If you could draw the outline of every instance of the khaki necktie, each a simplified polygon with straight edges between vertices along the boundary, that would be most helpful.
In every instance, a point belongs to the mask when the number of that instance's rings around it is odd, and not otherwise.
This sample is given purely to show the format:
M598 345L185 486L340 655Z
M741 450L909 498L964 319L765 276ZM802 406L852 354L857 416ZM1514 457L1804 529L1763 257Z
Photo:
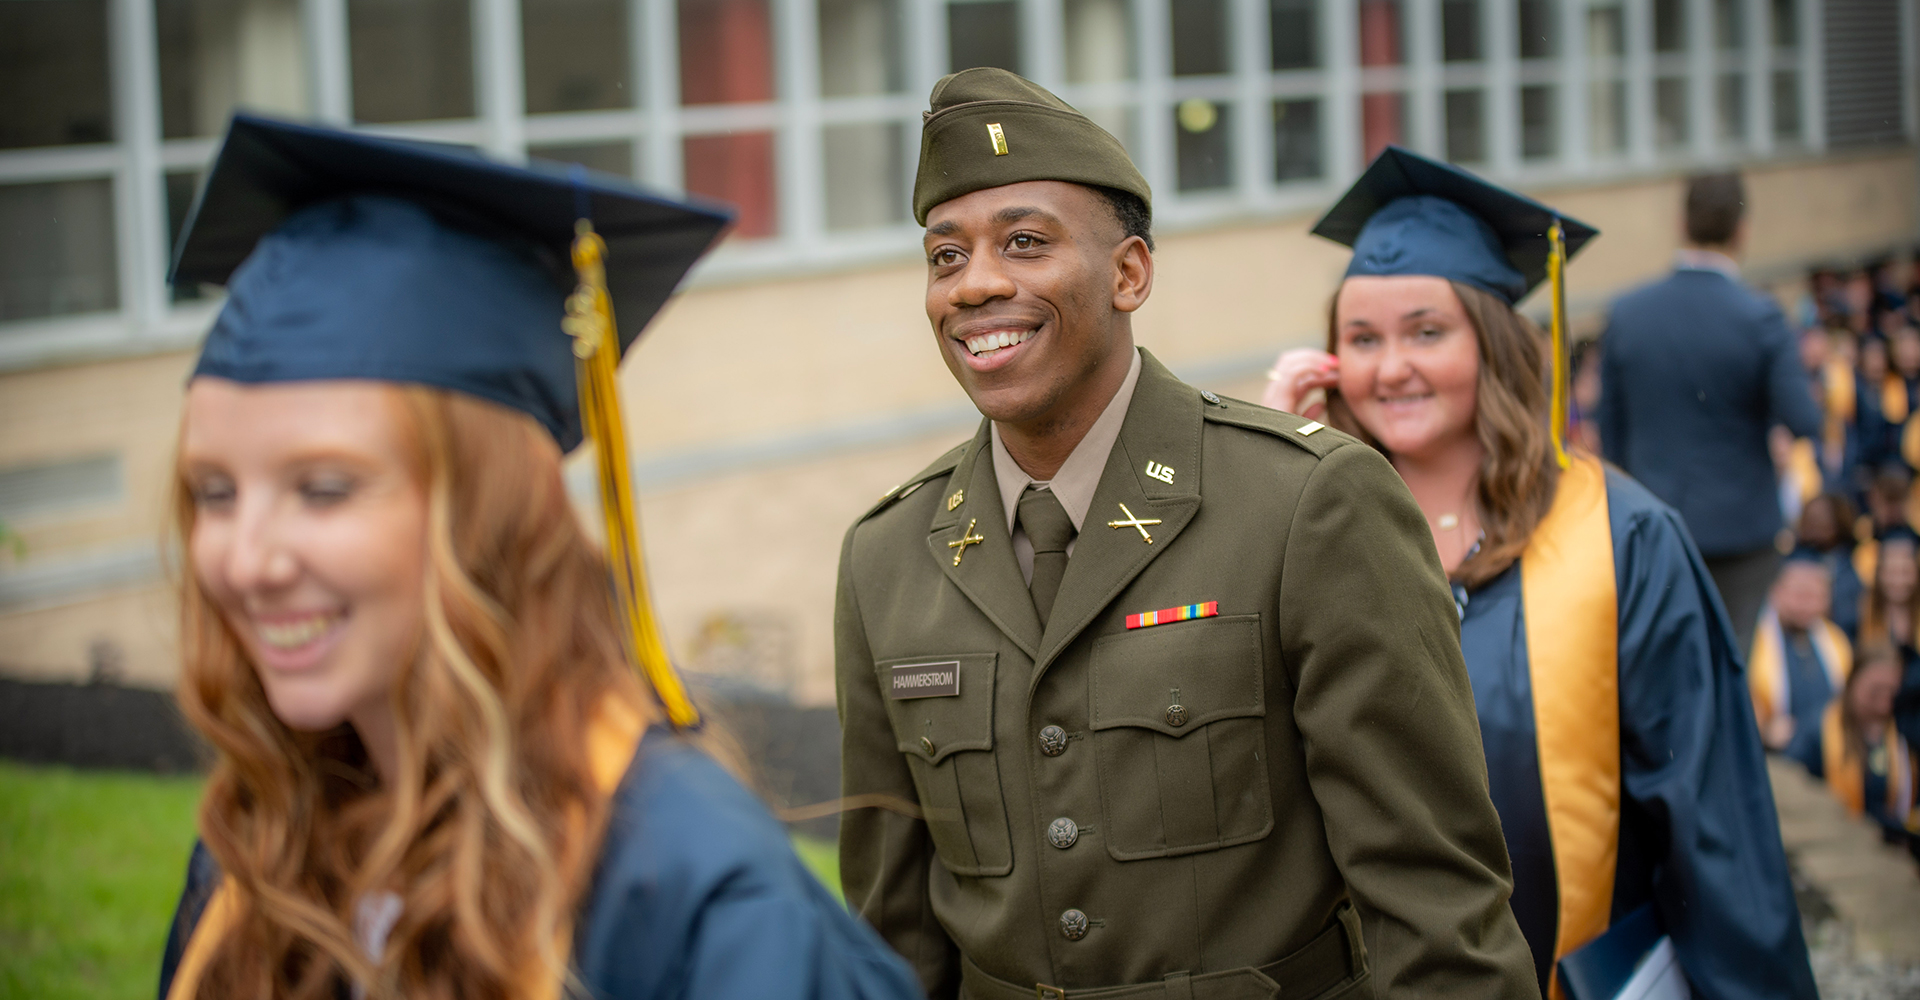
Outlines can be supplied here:
M1033 546L1034 558L1030 592L1042 625L1048 620L1068 562L1067 548L1077 532L1057 496L1050 490L1041 490L1030 486L1019 501L1017 520Z

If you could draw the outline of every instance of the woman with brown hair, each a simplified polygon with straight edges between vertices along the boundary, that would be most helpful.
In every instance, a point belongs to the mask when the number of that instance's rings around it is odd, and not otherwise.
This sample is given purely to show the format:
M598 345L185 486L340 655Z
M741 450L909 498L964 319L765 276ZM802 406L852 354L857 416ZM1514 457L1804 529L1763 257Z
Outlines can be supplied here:
M1870 583L1860 609L1859 640L1861 644L1886 643L1901 651L1909 661L1916 657L1916 626L1920 626L1920 551L1916 550L1920 537L1903 525L1883 533L1876 546Z
M1461 610L1461 641L1481 724L1490 784L1513 866L1512 908L1533 950L1543 992L1613 996L1640 954L1673 955L1698 996L1711 998L1812 997L1815 992L1737 652L1710 579L1677 515L1628 478L1588 455L1564 452L1565 389L1558 321L1551 345L1512 306L1595 233L1589 228L1450 166L1391 147L1313 230L1355 249L1332 307L1326 350L1288 350L1275 365L1265 403L1332 425L1380 449L1400 473L1426 517ZM1624 971L1599 958L1614 946L1629 958ZM1610 947L1580 950L1605 934Z
M457 151L243 117L234 122L183 241L174 280L226 283L229 294L187 387L175 481L183 566L181 707L218 754L200 811L200 834L162 968L162 998L445 998L912 997L919 992L908 971L810 877L767 810L695 745L699 716L666 660L646 601L612 376L620 353L727 221L722 213L654 198L613 180L504 167ZM607 552L582 530L562 485L561 457L585 436L599 458Z

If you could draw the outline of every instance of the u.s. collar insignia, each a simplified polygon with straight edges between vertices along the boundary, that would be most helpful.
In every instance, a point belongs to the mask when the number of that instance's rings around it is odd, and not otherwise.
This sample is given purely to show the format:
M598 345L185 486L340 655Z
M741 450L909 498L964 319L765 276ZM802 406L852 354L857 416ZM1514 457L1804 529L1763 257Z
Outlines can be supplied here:
M1171 484L1175 474L1175 470L1156 461L1150 459L1145 468L1145 474L1149 477L1167 484Z

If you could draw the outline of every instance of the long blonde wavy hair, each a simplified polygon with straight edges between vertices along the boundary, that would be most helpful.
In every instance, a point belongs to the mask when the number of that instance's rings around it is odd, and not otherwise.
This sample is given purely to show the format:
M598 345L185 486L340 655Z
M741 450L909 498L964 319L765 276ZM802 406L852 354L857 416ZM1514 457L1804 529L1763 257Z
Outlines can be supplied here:
M1452 572L1453 579L1471 588L1491 581L1517 560L1550 508L1558 483L1559 470L1548 430L1547 352L1544 337L1537 327L1492 294L1459 282L1450 283L1475 331L1480 360L1476 388L1475 430L1484 455L1475 484L1474 503L1484 537L1478 550ZM1378 441L1365 431L1335 387L1327 391L1327 423L1383 451ZM1327 352L1338 355L1338 291L1329 307Z
M383 784L350 726L319 734L294 731L276 719L244 648L191 571L182 575L183 674L177 697L186 716L218 753L199 813L199 833L237 893L238 910L199 984L200 996L330 1000L343 982L359 983L375 998L502 998L521 994L529 983L565 978L565 935L596 860L609 804L593 784L583 734L605 696L622 697L646 718L656 714L626 667L603 557L580 527L567 501L556 444L530 418L472 397L428 388L395 386L416 473L429 502L422 647L394 682L399 772ZM366 957L351 930L357 900L378 891L397 891L403 907L378 961ZM185 540L194 530L194 508L184 474L175 476L175 525Z

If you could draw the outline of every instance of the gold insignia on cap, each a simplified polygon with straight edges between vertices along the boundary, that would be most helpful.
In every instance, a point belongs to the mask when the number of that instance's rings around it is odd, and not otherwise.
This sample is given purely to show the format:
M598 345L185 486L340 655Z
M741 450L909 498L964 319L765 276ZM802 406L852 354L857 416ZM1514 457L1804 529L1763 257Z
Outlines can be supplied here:
M1006 155L1010 152L1001 124L997 123L991 123L986 126L991 140L995 155Z

